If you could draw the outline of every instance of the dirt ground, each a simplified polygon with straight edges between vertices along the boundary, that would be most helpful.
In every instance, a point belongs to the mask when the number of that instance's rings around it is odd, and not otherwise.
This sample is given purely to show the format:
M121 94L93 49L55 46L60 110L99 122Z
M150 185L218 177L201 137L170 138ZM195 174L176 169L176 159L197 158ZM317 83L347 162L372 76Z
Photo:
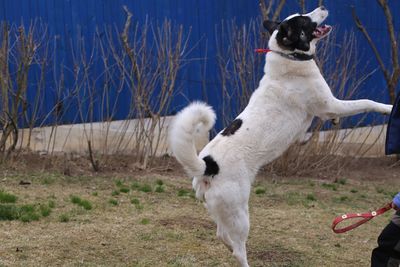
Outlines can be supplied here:
M228 250L215 236L216 228L202 204L194 198L191 189L191 181L173 161L168 159L156 168L146 171L138 169L127 156L105 160L100 165L103 169L97 173L91 171L89 160L82 158L65 157L54 160L39 155L24 155L12 163L0 167L0 190L18 197L15 206L29 204L37 207L52 202L51 213L26 223L19 219L0 221L0 266L236 266ZM248 258L251 266L369 266L370 252L376 245L376 239L383 227L389 222L392 212L387 212L353 231L340 235L334 234L330 228L333 219L342 213L368 211L389 202L394 194L400 191L400 166L394 164L394 158L379 159L361 159L353 162L346 167L297 177L281 177L262 171L253 187L250 203L251 230L248 242ZM91 209L86 209L72 202L72 195L91 202Z

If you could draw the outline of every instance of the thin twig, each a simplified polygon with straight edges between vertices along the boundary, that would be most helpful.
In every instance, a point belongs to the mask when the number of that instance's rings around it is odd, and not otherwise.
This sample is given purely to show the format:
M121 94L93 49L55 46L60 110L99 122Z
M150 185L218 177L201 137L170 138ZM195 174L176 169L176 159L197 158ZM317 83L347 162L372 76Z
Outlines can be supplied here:
M94 159L94 155L92 150L91 141L89 140L87 140L89 154L89 158L94 171L97 172L99 171L99 164L98 160L96 160Z

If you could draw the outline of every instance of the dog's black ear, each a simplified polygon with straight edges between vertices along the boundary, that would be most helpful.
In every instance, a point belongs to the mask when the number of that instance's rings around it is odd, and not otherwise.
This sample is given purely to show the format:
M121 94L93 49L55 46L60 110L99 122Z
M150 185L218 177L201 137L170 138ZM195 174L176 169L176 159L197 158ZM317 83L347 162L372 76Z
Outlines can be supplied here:
M263 23L264 28L268 30L271 35L278 27L280 23L280 22L275 21L265 20Z
M292 44L293 43L291 39L290 38L293 32L293 31L290 26L286 21L283 21L279 26L280 33L282 37L282 43L286 46L288 46Z

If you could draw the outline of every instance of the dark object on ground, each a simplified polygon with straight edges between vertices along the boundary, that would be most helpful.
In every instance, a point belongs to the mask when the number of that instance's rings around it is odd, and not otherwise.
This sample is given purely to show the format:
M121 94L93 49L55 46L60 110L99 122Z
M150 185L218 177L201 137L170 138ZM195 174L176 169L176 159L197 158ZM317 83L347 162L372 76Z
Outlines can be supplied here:
M379 267L400 266L400 227L391 221L383 230L378 238L378 247L373 250L371 258L371 267Z

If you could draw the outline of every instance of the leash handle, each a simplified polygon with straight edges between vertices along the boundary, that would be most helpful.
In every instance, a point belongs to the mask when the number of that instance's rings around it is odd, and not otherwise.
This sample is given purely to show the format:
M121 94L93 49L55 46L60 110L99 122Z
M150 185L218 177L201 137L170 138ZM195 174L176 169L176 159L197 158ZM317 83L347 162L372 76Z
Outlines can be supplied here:
M336 217L332 224L332 230L336 233L344 233L353 229L365 223L375 217L384 213L392 208L392 202L389 203L377 210L365 213L352 213L344 214L341 216ZM336 228L338 224L346 220L350 219L354 219L355 218L361 218L361 220L360 220L355 223L345 227L341 228Z

